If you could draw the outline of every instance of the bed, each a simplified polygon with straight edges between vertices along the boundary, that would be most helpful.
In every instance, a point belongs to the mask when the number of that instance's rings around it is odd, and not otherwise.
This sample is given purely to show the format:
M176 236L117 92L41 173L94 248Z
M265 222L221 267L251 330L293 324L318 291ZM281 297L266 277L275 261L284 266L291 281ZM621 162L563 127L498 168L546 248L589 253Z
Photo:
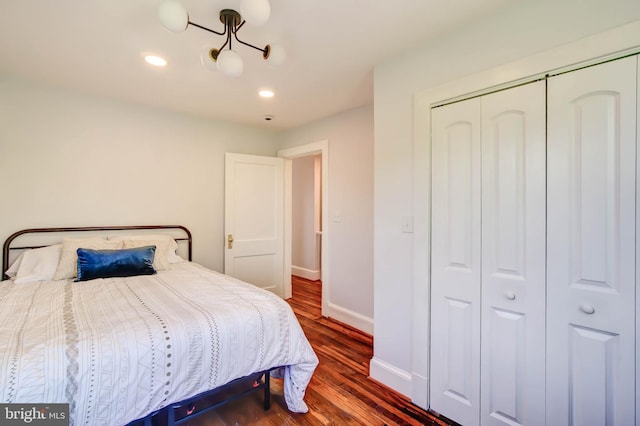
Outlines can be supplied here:
M44 228L20 231L7 238L3 252L3 273L10 272L0 284L0 403L68 403L70 425L124 425L137 421L151 424L161 415L176 423L193 410L192 401L246 377L256 378L256 388L265 388L265 410L269 404L269 376L283 377L285 401L290 412L307 412L303 394L319 362L289 305L278 296L249 284L208 269L191 261L191 233L181 225L128 227ZM147 269L151 260L154 271L128 276L94 275L97 268L86 266L86 258L110 259L115 253L144 258ZM72 273L60 274L64 262L77 269ZM73 235L55 244L51 235ZM34 237L47 235L47 244L34 243ZM69 252L76 252L75 264L69 263ZM179 232L181 236L165 236L164 231ZM86 232L93 234L90 238L78 238ZM40 269L34 266L34 256L40 263ZM176 417L175 412L182 407L182 414Z

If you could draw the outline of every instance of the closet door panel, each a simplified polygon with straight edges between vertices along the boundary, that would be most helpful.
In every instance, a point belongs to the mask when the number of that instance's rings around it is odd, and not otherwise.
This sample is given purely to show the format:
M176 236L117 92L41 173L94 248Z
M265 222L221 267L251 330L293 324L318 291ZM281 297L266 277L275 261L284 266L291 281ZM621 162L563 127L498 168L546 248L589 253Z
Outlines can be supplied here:
M481 358L482 396L481 421L482 425L544 424L545 387L544 383L545 357L545 166L545 82L537 82L482 97L482 309Z
M431 377L430 382L431 408L460 423L467 425L479 424L480 329L480 104L477 98L432 110L432 186L432 288Z
M635 290L636 106L636 58L626 58L549 79L548 118L548 273L547 400L547 424L587 425L592 424L635 424Z

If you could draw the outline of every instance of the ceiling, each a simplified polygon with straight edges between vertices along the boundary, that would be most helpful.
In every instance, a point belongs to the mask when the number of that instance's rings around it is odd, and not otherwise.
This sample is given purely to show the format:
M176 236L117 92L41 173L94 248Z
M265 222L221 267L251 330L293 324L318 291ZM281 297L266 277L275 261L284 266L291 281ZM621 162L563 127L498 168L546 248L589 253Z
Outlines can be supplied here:
M509 0L271 0L271 19L261 27L244 26L239 33L240 39L259 46L271 43L282 44L288 53L285 63L276 67L266 63L259 52L243 46L237 48L244 61L244 75L234 79L203 67L200 54L223 44L223 38L191 26L184 33L174 34L163 28L156 19L156 8L161 0L1 0L0 5L0 72L79 91L231 122L284 129L301 125L323 117L371 103L373 99L373 69L375 65L407 52L509 5ZM191 21L218 31L223 30L217 14L223 8L239 9L240 0L180 0L187 10ZM163 68L154 68L143 61L143 56L150 53L165 57L169 64ZM276 92L273 98L261 99L256 92L264 87ZM264 120L265 114L275 117L270 123Z

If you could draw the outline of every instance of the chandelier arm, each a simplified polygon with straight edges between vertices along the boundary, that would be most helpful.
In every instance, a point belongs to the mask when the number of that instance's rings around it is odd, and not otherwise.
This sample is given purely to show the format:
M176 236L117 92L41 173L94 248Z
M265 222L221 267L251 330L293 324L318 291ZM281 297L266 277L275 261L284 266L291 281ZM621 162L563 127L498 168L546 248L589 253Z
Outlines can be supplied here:
M232 38L233 28L232 24L228 24L227 41L226 43L228 43L230 51L231 49L232 51Z
M260 48L258 47L243 41L238 38L237 33L238 32L234 32L234 36L236 40L240 43L244 45L252 48L262 52L265 53L266 48Z
M219 52L223 52L221 51L226 47L229 42L228 38L223 45L218 49Z
M200 25L190 21L188 21L188 24L209 32L219 35L223 36L227 34L227 29L225 25L225 31L223 32L219 32Z

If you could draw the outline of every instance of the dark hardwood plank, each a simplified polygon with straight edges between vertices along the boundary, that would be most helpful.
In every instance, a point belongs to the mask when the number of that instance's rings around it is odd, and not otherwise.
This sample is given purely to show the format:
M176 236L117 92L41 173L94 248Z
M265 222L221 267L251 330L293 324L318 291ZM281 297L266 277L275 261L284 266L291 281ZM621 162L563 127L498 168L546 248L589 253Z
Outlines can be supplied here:
M282 380L271 379L272 405L270 410L264 412L262 392L256 392L201 416L187 423L192 426L233 425L309 425L449 425L444 419L440 419L414 405L404 397L368 377L369 361L373 354L373 337L331 319L321 317L321 283L307 280L294 276L292 280L292 297L289 301L320 361L319 365L306 392L305 400L310 412L303 414L289 412L284 401Z

